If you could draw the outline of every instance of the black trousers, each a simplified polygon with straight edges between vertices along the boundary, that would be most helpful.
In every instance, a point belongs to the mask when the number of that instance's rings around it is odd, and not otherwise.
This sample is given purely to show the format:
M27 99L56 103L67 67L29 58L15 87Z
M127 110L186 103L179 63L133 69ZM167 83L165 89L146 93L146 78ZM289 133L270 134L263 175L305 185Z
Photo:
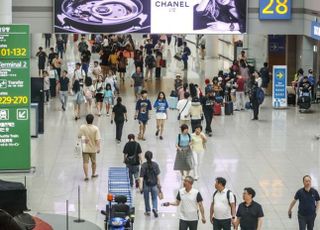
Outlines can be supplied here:
M225 219L219 220L214 218L213 225L213 230L231 230L231 219Z
M50 95L51 97L55 97L56 95L56 79L52 78L50 78Z
M125 122L117 122L115 123L116 127L116 138L117 140L121 141L122 134L124 123Z
M44 90L44 94L45 102L49 102L49 90Z
M160 78L161 74L161 67L156 67L155 70L155 76L156 78Z
M253 116L254 119L258 119L259 111L259 106L260 106L258 102L252 102Z
M47 38L46 36L45 41L45 48L51 47L50 46L50 42L51 38Z
M298 214L299 230L313 230L314 226L314 222L316 217L316 215L310 216L303 216Z
M184 66L184 70L187 70L188 68L188 61L186 60L187 61L183 61Z
M206 122L206 126L205 131L208 133L212 133L211 122L212 124L213 115L213 111L207 111L209 112L204 112L204 114Z
M181 220L180 218L179 225L179 230L197 230L198 222L199 221L191 221Z
M201 119L193 120L191 118L191 120L192 134L194 132L196 127L199 125L201 125Z

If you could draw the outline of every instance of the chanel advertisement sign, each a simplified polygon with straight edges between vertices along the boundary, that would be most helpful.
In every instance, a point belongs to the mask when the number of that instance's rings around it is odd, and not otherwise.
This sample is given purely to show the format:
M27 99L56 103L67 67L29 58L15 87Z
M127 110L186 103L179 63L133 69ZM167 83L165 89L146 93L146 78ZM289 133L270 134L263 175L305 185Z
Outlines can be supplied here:
M125 33L190 34L237 34L246 33L247 9L247 0L55 0L55 22L54 31L58 33Z

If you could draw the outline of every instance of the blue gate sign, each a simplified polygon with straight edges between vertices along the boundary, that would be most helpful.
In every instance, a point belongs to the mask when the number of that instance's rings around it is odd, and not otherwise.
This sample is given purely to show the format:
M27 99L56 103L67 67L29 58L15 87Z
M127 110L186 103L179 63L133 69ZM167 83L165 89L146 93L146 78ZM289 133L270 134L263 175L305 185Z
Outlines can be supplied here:
M291 0L259 0L259 19L262 20L287 20L291 19L291 12L292 4Z
M272 102L273 108L283 108L287 107L287 66L273 66L273 98Z

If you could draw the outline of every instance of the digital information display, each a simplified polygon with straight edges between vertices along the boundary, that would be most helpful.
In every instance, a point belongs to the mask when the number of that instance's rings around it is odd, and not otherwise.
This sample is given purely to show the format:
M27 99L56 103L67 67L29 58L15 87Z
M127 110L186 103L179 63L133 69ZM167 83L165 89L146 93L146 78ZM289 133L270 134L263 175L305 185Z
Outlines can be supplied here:
M25 25L0 25L0 150L0 170L29 170L30 168L30 118L30 112L29 108L30 104L30 64L29 31L29 26Z
M287 20L291 19L291 12L292 4L291 0L260 0L259 11L259 19L262 20Z
M246 33L247 7L247 0L76 0L55 0L55 22L54 31L57 33L94 33L104 32L113 33L143 33L166 34L235 34Z

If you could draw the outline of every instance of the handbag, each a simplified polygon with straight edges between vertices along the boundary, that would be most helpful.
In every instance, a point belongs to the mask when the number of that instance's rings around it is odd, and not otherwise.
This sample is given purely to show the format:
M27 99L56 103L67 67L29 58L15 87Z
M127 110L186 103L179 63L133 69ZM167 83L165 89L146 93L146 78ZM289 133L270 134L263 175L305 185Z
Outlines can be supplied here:
M77 95L77 96L76 100L77 104L83 104L85 102L85 98L82 91L80 91Z
M182 110L180 111L182 112L179 112L177 119L180 120L181 118L181 114L183 112L187 105L189 101L187 101Z

